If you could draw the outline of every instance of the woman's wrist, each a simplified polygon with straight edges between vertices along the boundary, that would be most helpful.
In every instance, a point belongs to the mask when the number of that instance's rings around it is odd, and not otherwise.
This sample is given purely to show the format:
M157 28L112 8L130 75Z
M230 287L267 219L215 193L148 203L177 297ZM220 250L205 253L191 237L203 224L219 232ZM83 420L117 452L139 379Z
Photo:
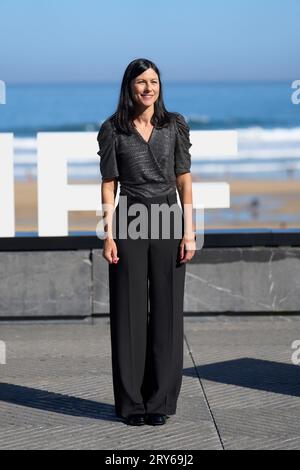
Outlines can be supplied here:
M185 240L188 241L196 241L196 233L194 232L190 233L185 233L184 236Z
M113 240L113 235L111 234L104 234L104 242L106 240L110 241L108 240Z

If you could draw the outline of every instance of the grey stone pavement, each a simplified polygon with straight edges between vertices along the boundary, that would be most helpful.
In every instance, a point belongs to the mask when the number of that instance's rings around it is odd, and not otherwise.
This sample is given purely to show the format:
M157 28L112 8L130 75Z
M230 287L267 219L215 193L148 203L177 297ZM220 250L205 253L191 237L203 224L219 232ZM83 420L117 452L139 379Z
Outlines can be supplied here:
M0 364L0 449L87 449L127 450L134 449L167 450L242 449L300 449L300 366L292 363L292 343L300 338L300 316L243 316L185 317L185 351L182 387L178 403L177 414L170 417L165 425L154 427L148 426L134 427L125 425L114 413L110 352L109 317L97 318L93 323L43 322L0 323L0 340L6 343L6 364Z

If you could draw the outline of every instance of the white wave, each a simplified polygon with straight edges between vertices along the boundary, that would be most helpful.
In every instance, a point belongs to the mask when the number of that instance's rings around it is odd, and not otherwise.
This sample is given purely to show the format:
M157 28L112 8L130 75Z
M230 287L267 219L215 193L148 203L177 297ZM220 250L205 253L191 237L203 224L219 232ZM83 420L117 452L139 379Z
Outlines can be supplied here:
M299 162L289 163L262 163L258 165L257 163L246 163L242 164L236 163L218 163L220 164L212 163L210 164L206 163L200 165L202 166L192 166L192 172L196 174L199 173L200 175L205 173L220 174L231 172L234 173L260 173L283 172L300 170L300 160Z
M240 160L249 158L257 160L266 159L272 160L273 159L280 159L287 158L285 159L294 158L300 158L300 144L298 148L288 148L282 149L284 148L254 149L242 149L244 150L239 149L238 156Z
M290 128L280 128L266 129L259 127L252 127L250 128L242 129L238 129L239 141L242 143L250 142L248 143L257 142L255 143L264 142L274 143L277 142L287 142L285 143L298 142L300 145L300 127Z
M29 150L36 151L37 147L37 139L33 137L15 137L14 140L14 149L17 151Z

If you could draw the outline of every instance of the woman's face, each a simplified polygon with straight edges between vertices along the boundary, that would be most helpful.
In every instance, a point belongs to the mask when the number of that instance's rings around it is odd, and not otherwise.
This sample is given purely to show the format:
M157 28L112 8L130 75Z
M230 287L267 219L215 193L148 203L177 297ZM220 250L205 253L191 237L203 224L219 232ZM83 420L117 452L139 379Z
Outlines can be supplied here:
M148 107L154 104L154 102L158 99L159 93L159 81L158 76L155 71L151 67L144 72L135 78L132 82L132 93L135 103L144 107Z

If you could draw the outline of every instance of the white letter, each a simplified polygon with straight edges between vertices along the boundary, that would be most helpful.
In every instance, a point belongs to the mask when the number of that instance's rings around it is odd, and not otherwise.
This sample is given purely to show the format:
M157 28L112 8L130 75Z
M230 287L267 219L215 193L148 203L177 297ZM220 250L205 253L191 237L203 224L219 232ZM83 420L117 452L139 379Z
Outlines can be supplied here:
M292 349L295 349L297 350L293 353L291 359L293 364L295 365L299 365L300 363L300 340L295 340L292 344ZM299 347L299 349L297 349L295 348Z
M296 80L292 83L291 87L296 90L292 95L291 99L293 104L298 105L300 102L300 80ZM298 90L296 89L299 88Z
M4 341L0 341L0 364L5 365L6 363L6 343Z
M0 81L0 104L6 104L6 89L5 82L1 80Z
M13 133L0 134L0 190L1 194L0 201L0 237L15 237L15 212L14 189L14 176L13 153Z
M71 158L80 159L88 154L92 155L96 155L98 149L96 135L98 134L94 132L86 132L78 133L66 132L54 133L42 132L37 134L38 154L37 176L38 178L38 228L39 236L68 236L68 211L75 210L87 211L100 210L101 199L100 186L91 184L81 185L80 184L68 185L67 180L67 160Z

